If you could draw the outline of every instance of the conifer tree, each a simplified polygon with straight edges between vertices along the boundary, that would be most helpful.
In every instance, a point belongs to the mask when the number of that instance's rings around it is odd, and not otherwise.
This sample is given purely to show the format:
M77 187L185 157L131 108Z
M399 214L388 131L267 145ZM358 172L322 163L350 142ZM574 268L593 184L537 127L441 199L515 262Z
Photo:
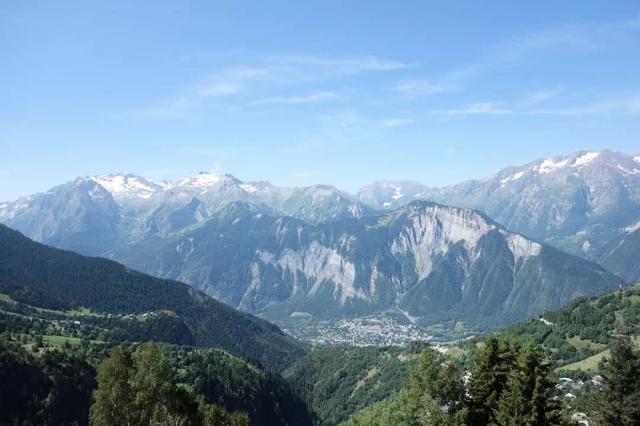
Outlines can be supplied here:
M531 345L526 348L519 356L517 362L508 377L506 388L499 401L495 416L500 425L511 426L528 426L561 425L564 421L562 407L559 402L553 399L551 394L555 384L550 376L551 370L540 347Z
M612 345L610 359L607 364L605 375L605 384L602 394L600 406L596 417L599 423L606 425L640 425L640 356L634 348L631 339L627 337L621 337Z
M495 412L502 394L506 388L508 377L514 367L519 351L519 346L491 336L484 340L484 345L475 358L468 387L470 397L469 406L469 424L483 426L497 423Z
M454 425L463 424L466 418L466 411L463 404L465 392L461 374L455 365L448 363L443 363L439 356L433 349L427 348L422 352L420 362L411 375L407 384L403 400L406 401L406 411L410 420L408 424L429 425Z

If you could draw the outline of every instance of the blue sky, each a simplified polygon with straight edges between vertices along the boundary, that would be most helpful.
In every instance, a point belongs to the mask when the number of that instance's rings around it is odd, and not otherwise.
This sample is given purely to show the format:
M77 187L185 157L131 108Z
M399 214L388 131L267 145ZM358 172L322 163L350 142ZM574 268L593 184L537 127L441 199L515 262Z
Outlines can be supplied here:
M488 175L503 167L581 149L611 149L631 153L640 153L640 4L636 1L441 2L329 1L218 2L97 2L0 2L0 200L13 199L84 175L131 172L154 179L177 178L205 169L231 173L244 180L267 180L280 185L327 183L352 191L376 179L413 179L429 185L443 185Z

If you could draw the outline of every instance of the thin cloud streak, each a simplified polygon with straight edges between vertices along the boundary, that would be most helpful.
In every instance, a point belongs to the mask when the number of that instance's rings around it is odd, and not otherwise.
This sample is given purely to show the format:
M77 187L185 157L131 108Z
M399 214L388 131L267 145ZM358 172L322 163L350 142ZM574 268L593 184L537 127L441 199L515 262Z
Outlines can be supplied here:
M424 79L406 79L398 82L394 85L393 89L398 92L411 96L427 96L450 91L455 89L454 85L440 84L436 84Z
M388 119L384 119L379 121L378 124L380 127L387 128L401 127L409 125L414 123L414 119L402 118L390 118Z
M317 92L306 95L296 96L284 96L270 97L249 102L249 105L254 105L285 104L299 105L300 104L310 104L339 101L346 99L342 94L334 92Z
M405 93L410 93L414 96L427 96L451 90L462 90L468 80L480 74L487 73L493 69L512 64L537 53L556 50L561 51L590 51L603 48L603 39L608 39L631 33L640 31L640 16L628 20L603 24L589 24L571 25L524 35L494 46L488 50L481 58L464 66L454 68L439 77L423 78L416 78L398 81L395 86L395 90Z
M191 110L217 99L241 99L243 103L258 105L264 103L296 104L337 100L340 96L326 92L302 96L268 95L283 89L296 86L302 86L348 76L371 72L389 72L410 68L412 64L371 56L361 56L338 58L307 55L298 56L273 56L258 60L256 64L231 66L219 69L201 78L200 83L195 85L176 98L163 104L144 109L143 115L159 117L182 117Z
M503 107L501 102L480 102L476 103L468 104L459 108L435 110L431 110L430 113L433 114L443 115L449 117L468 115L509 115L514 113L513 111L507 108Z
M558 96L564 89L560 88L550 88L529 93L522 97L518 103L518 106L522 108L530 107L544 103Z
M523 108L518 106L512 107L507 106L504 102L481 102L464 105L458 108L435 110L431 110L429 114L442 115L449 117L472 115L524 115L533 116L537 115L564 116L580 116L596 114L612 113L636 115L640 114L640 95L627 98L617 98L581 105L568 107L530 108Z

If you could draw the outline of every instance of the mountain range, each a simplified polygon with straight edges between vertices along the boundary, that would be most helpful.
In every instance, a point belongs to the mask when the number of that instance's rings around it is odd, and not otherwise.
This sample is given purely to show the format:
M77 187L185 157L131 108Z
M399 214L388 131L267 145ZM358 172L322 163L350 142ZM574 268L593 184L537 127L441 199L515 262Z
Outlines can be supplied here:
M328 185L318 185L302 188L289 188L277 187L265 182L243 182L230 175L201 172L195 176L174 182L155 182L130 174L121 174L105 176L83 177L53 188L47 192L21 198L15 201L0 204L0 221L41 242L94 255L104 254L118 246L148 235L166 236L198 223L205 221L218 210L231 202L240 201L250 202L272 213L295 217L310 223L317 223L354 217L362 217L374 211L346 193Z
M107 256L152 275L184 281L235 307L278 321L293 314L325 318L393 311L413 322L465 321L481 326L495 326L533 316L578 296L597 294L640 278L640 157L606 151L576 153L507 168L488 178L443 188L430 188L415 182L378 182L363 188L355 196L326 185L297 188L278 187L265 182L244 182L230 175L203 173L182 180L157 182L126 174L79 178L43 193L0 204L0 221L41 242L90 255Z
M570 253L596 261L630 283L640 279L640 244L640 155L632 156L610 151L593 152L582 151L568 155L539 160L520 166L505 168L494 175L481 180L473 180L442 188L432 188L413 182L377 182L361 189L356 195L356 199L372 207L380 209L392 209L417 199L426 199L450 205L477 209L511 230L554 246Z

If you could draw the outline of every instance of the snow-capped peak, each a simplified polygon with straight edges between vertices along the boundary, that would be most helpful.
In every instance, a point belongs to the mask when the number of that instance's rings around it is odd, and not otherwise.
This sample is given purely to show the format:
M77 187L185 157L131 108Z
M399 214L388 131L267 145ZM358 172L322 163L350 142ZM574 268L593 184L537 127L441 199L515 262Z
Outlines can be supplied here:
M158 185L143 178L133 175L114 174L116 175L100 176L95 176L89 179L100 185L116 198L127 197L136 197L144 199L147 199L153 196L160 188Z
M563 168L568 164L568 160L566 159L558 161L554 161L553 159L544 159L539 165L535 166L533 170L542 174L547 174L552 172L557 169Z
M600 155L600 152L587 152L576 159L572 165L572 167L578 167L589 164Z
M244 184L240 184L239 187L246 192L250 193L254 193L258 191L258 189L254 184L248 183L242 183Z
M640 162L640 155L637 155L633 157L634 161L638 162L639 164Z
M523 171L519 171L514 174L506 176L500 180L501 185L504 185L509 182L517 180L524 176L525 172Z
M197 175L183 179L176 185L178 186L199 187L203 189L216 184L224 180L224 175L218 173L212 172L199 172Z
M568 167L574 168L578 168L592 164L596 159L602 155L602 152L592 151L594 152L582 152L566 156L556 157L543 160L533 167L533 171L542 174L547 174L562 170Z

